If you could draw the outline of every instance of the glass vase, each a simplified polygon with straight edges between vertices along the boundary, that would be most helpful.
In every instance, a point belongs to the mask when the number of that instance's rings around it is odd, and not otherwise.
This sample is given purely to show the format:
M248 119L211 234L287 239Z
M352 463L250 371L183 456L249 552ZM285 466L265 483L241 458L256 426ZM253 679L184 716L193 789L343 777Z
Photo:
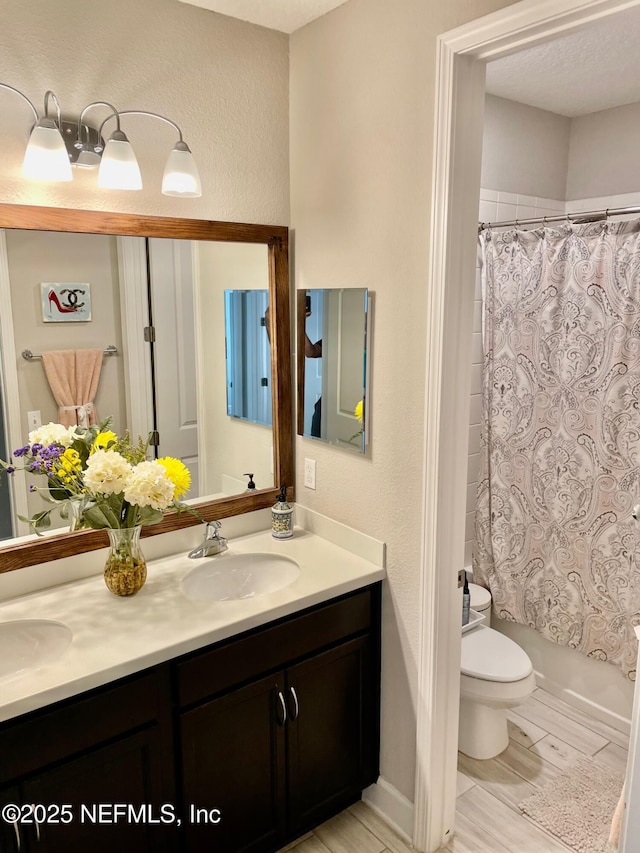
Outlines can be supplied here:
M74 532L84 528L84 524L82 514L83 508L79 502L75 501L67 501L67 518L69 522L69 532Z
M141 525L132 528L108 529L110 544L104 571L105 584L113 594L123 596L133 595L140 590L146 581L147 573L146 563L140 547L140 539Z

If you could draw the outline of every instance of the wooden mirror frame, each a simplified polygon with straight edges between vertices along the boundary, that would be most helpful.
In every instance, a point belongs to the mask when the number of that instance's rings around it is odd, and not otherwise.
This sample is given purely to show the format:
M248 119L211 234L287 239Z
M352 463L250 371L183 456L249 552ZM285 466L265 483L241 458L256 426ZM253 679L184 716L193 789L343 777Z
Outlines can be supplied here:
M0 229L16 229L112 235L262 244L268 246L269 304L274 308L269 312L271 351L274 469L275 487L245 494L194 504L205 521L237 515L273 505L279 492L278 484L287 484L287 496L294 499L294 484L290 327L290 304L288 258L288 227L151 216L6 204L0 204ZM0 573L6 572L106 547L109 541L105 530L84 530L40 539L0 548ZM158 535L199 524L198 519L189 514L169 511L158 524L143 527L142 536Z

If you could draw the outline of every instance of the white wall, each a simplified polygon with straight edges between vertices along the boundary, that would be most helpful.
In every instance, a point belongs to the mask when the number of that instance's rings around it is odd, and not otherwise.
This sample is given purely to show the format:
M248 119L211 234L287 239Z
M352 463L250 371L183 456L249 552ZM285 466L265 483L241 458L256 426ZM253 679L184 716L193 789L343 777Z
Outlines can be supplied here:
M564 199L568 164L571 127L571 118L488 94L485 100L482 169L481 186L498 191L535 196Z
M627 193L640 191L640 162L637 143L640 136L640 103L635 103L574 118L571 123L570 151L566 187L566 199L573 200Z
M21 413L25 439L28 431L26 411L40 410L43 424L57 420L57 405L49 386L41 361L27 361L20 356L21 350L28 349L35 353L59 349L81 349L114 344L121 355L104 359L95 402L98 418L112 415L115 430L121 431L126 427L122 359L117 249L115 237L100 235L85 235L8 230L6 234ZM85 282L91 284L92 318L89 322L45 323L42 317L40 282Z
M420 0L352 0L297 32L291 37L291 220L295 233L295 280L297 289L324 287L368 287L375 295L375 318L372 339L371 445L365 458L305 439L297 438L297 499L313 509L387 542L387 582L383 606L383 638L381 774L408 799L413 798L415 766L415 710L419 637L419 608L424 420L425 315L429 243L433 127L437 34L509 4L498 0L449 0L445 3ZM317 490L312 492L301 485L304 456L317 459Z

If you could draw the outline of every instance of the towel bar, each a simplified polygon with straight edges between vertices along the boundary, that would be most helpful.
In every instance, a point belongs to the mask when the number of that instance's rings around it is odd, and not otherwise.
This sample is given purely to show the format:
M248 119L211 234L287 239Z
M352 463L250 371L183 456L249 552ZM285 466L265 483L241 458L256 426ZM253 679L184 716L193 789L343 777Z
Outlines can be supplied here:
M21 352L23 358L26 360L33 360L42 359L42 354L36 354L29 350L26 349ZM118 348L113 345L108 345L104 350L105 357L106 356L118 355Z

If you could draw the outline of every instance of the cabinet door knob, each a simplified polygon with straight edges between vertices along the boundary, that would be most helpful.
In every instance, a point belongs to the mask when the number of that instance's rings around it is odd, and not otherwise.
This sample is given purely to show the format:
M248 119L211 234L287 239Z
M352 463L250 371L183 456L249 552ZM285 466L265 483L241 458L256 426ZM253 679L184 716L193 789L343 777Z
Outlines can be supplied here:
M297 695L294 687L292 685L290 688L290 692L294 702L294 709L291 715L292 721L297 719L299 712L299 704Z
M278 691L278 697L281 705L282 711L282 720L278 722L281 726L285 724L287 717L286 703L285 702L284 697L281 691Z

